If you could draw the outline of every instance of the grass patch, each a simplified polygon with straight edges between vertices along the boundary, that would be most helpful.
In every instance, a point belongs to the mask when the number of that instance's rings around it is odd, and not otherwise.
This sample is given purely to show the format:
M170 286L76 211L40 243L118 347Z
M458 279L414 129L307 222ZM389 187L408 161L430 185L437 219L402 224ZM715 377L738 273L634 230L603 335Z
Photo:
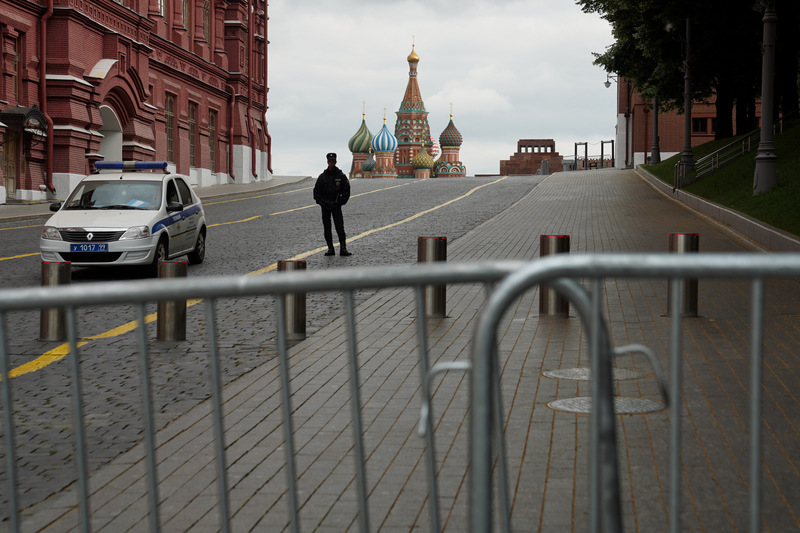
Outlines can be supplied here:
M800 207L797 202L800 198L800 121L796 121L785 126L783 133L776 135L774 142L777 159L778 187L770 191L756 196L753 195L753 183L757 150L741 156L722 168L685 187L686 191L735 210L795 235L800 235ZM644 165L643 167L666 183L673 185L674 166L680 160L680 153L656 165ZM696 160L730 143L736 139L726 139L707 143L693 148L694 158Z

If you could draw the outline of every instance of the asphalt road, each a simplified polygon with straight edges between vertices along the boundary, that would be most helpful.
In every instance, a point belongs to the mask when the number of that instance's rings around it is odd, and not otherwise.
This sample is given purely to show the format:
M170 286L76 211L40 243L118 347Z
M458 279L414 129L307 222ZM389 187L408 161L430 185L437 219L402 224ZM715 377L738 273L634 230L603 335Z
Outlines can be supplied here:
M350 257L325 257L320 212L312 198L313 180L258 193L205 200L208 229L206 262L188 267L188 276L241 275L259 273L274 275L275 262L300 257L307 262L307 270L416 263L418 236L446 237L450 243L515 203L533 189L543 178L514 176L503 178L469 178L418 180L358 180L351 182L351 200L343 209ZM132 307L97 307L78 311L79 336L88 342L80 349L91 469L95 469L139 442L142 433L139 365L134 333L115 333L119 327L136 319ZM74 449L71 421L69 364L66 358L13 379L21 500L23 507L40 501L75 480ZM150 342L150 353L157 427L162 427L208 396L206 323L201 305L188 309L187 342ZM274 301L270 298L242 298L217 302L218 341L224 382L229 382L275 356ZM45 219L0 224L0 288L40 285L38 238ZM7 316L11 368L36 359L61 343L38 341L39 313L17 313ZM319 293L307 295L307 335L312 335L342 313L344 306L340 293ZM72 283L102 291L102 281L142 278L142 269L85 269L73 269ZM6 517L7 490L4 471L0 477L0 517ZM357 302L368 298L373 292L363 291L356 295ZM155 340L155 324L149 325L148 337ZM154 313L155 302L146 309Z

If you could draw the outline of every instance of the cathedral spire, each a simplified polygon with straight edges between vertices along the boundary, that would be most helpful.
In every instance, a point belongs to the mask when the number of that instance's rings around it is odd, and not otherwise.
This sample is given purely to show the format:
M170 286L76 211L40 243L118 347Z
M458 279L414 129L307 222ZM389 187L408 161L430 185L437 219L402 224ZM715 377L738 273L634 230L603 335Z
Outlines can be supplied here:
M397 117L395 128L395 135L398 141L397 168L398 177L405 178L414 178L415 174L412 162L413 158L424 148L432 145L428 117L418 84L417 71L420 59L415 49L415 44L412 43L412 50L407 59L409 66L409 78L405 93L399 109L396 113Z
M423 103L417 79L417 69L420 58L415 51L415 47L412 43L412 51L407 58L409 65L409 78L407 86L400 109L402 111L426 111Z

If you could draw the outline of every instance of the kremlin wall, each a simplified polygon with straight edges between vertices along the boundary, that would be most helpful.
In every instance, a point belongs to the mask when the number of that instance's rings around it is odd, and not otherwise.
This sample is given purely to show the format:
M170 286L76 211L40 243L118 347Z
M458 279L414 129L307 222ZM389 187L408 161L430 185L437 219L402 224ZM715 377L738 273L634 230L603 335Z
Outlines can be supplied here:
M453 123L451 112L449 124L439 137L438 147L431 136L428 115L422 99L417 79L417 67L420 59L413 46L407 59L409 64L409 80L397 116L394 133L390 132L384 116L382 129L374 137L368 128L363 112L361 126L347 144L353 158L348 178L419 178L464 177L467 169L459 159L463 137ZM441 147L441 156L435 160L439 147Z

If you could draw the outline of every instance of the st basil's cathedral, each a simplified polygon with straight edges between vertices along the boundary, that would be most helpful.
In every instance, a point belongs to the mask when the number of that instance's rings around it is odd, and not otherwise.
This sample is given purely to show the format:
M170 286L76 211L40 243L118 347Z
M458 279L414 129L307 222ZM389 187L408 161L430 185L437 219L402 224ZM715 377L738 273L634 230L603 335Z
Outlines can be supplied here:
M413 46L407 59L409 66L409 78L405 93L399 109L393 135L388 129L385 115L382 128L374 137L367 127L364 112L360 128L349 141L348 148L354 155L349 178L399 178L462 177L466 175L465 165L458 159L463 137L453 123L451 112L449 124L440 135L438 144L441 148L441 157L436 159L437 147L431 137L428 116L421 95L417 79L417 68L420 59Z

